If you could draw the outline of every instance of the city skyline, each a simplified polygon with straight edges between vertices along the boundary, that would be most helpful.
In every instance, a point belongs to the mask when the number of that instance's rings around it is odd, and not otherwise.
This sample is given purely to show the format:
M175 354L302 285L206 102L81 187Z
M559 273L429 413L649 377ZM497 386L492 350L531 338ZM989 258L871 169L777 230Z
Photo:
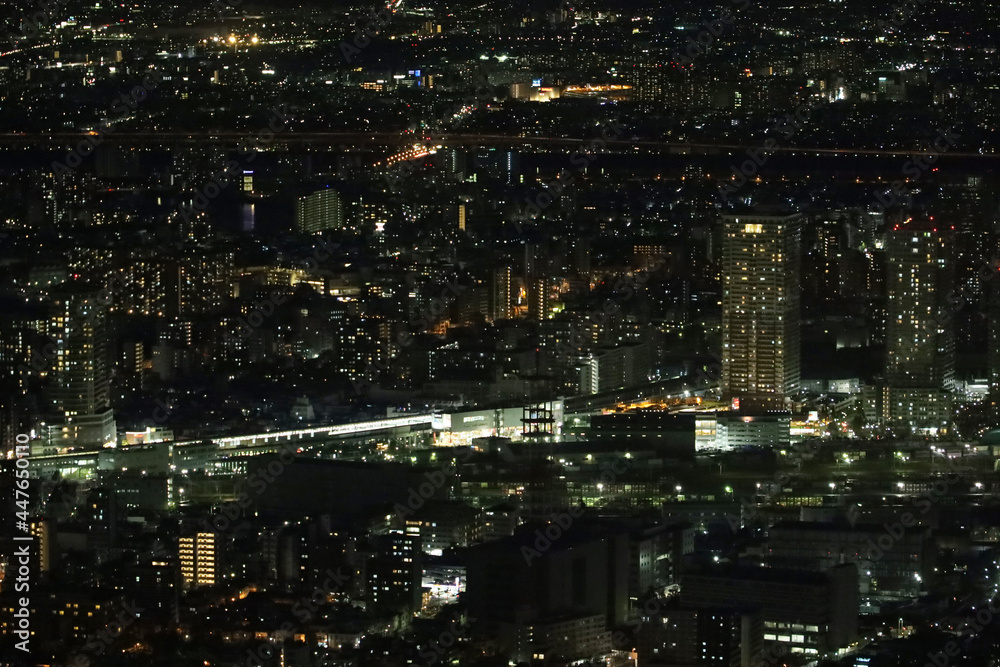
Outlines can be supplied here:
M884 6L853 0L667 2L258 2L250 0L140 4L42 0L31 5L0 1L0 479L0 667L598 667L993 667L1000 663L1000 503L1000 83L997 50L1000 3L904 1Z

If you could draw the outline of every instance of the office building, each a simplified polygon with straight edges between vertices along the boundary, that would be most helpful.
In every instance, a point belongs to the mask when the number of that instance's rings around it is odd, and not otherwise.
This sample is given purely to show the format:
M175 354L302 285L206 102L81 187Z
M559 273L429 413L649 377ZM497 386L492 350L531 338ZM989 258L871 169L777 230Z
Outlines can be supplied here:
M499 320L513 318L515 305L513 297L514 283L510 266L501 266L492 273L490 309L491 313L491 320Z
M886 529L882 524L864 523L855 524L794 521L782 521L769 528L767 554L769 564L774 567L824 572L844 562L855 563L859 569L859 593L866 596L916 597L923 587L922 582L932 574L935 551L929 528L924 526L901 527L901 534L891 540L886 538Z
M519 664L546 665L571 663L589 659L600 659L612 653L612 631L606 628L604 615L566 614L555 617L522 623L501 623L497 634L500 643L509 647L509 659Z
M470 614L488 624L513 624L521 627L600 615L607 630L624 621L627 607L630 553L628 531L584 524L578 519L565 531L556 523L529 524L521 527L513 536L475 547L471 552L467 568L468 581L467 596Z
M787 398L798 393L800 381L800 319L799 310L800 282L800 215L765 215L750 214L723 216L722 315L722 390L724 399L730 401L734 409L747 412L783 408Z
M711 608L707 609L671 604L658 609L653 605L655 613L643 615L643 622L636 634L637 651L641 665L711 665L717 667L754 667L761 664L754 659L760 654L763 635L763 619L758 609Z
M713 414L701 413L696 419L696 451L729 451L749 448L766 447L779 448L788 446L791 441L791 417L786 412L752 416L723 412Z
M109 391L110 373L107 324L108 310L97 289L70 286L58 290L54 297L46 333L55 346L55 352L49 360L53 380L51 417L43 425L43 437L47 446L61 449L100 447L114 447L116 440L116 432Z
M440 556L446 550L458 547L467 547L481 540L479 511L462 503L443 501L433 501L429 500L415 511L412 515L405 518L405 530L407 534L418 537L425 553Z
M897 226L887 234L888 271L887 284L888 313L887 330L886 378L890 387L952 389L954 381L954 338L946 298L953 285L953 270L950 244L951 232L932 220L913 221Z
M129 578L134 578L134 583L130 581L126 587L134 597L137 605L143 608L150 616L164 620L176 619L179 609L178 605L179 593L177 562L169 560L153 560L129 567Z
M989 368L989 393L988 397L989 417L989 423L995 427L1000 425L1000 280L997 280L996 268L991 266L992 278L984 287L986 293L987 303L988 329L988 354L987 361Z
M518 507L512 503L504 502L484 509L480 514L481 525L480 534L483 541L487 542L512 536L520 523L521 513Z
M63 647L72 642L78 642L81 646L86 641L96 642L95 638L110 630L116 630L125 625L120 620L125 609L135 609L133 618L139 618L143 612L137 609L116 590L62 585L38 586L33 588L28 607L32 621L30 646L35 652L41 648ZM0 610L0 633L12 638L20 620L14 617L17 601L14 597L5 600Z
M328 230L342 229L344 225L344 216L342 203L339 193L330 187L313 193L298 200L296 207L296 218L297 228L301 233L313 234Z
M371 557L366 561L365 568L366 593L368 608L373 611L386 613L413 612L420 608L422 585L421 539L419 535L394 531L387 534L373 537L373 548Z
M630 532L629 589L630 597L640 599L651 590L662 590L665 586L679 583L683 560L686 555L694 552L694 530L691 523L681 522L659 523L632 528Z
M596 394L648 383L651 372L656 362L656 346L648 341L643 343L628 344L596 351L588 355L581 367L580 378L581 394Z
M920 433L933 434L947 430L950 426L952 409L951 392L954 386L955 342L954 337L954 306L948 299L953 296L954 278L952 230L931 218L924 220L911 220L895 226L887 234L887 300L885 385L866 388L865 396L870 420L877 424L908 428Z
M675 458L693 458L696 448L696 417L692 414L677 414L655 409L641 409L633 411L613 413L591 416L587 436L596 442L613 443L617 446L634 447L649 446L666 457Z
M788 652L817 657L833 653L858 640L858 571L854 563L833 566L825 573L757 567L726 567L714 568L702 573L685 574L682 578L682 600L685 604L705 608L720 607L759 608L764 621L764 643L783 646Z
M219 580L220 571L219 567L216 534L211 532L199 532L193 535L179 537L178 550L182 581L185 588L190 588L215 585Z

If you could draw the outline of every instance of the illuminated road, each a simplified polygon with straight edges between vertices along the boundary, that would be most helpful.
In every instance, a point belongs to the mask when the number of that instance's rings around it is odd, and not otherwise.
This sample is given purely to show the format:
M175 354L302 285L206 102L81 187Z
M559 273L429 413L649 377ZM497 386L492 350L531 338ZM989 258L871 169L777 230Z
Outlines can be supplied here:
M451 146L518 147L576 149L582 152L593 151L660 153L700 155L735 153L761 149L761 143L699 143L651 140L616 139L606 141L590 138L502 135L496 134L446 133L420 134L405 133L309 132L277 132L273 138L273 144L306 144L314 148L330 146L389 149L420 144ZM103 145L165 146L213 143L235 146L254 136L257 132L126 132L112 131L104 135ZM903 158L925 153L928 149L805 148L794 146L777 146L770 151L801 155L885 156ZM87 138L87 133L9 134L0 134L0 146L15 147L60 147L74 144ZM980 158L997 158L1000 153L986 153L950 151L943 157Z

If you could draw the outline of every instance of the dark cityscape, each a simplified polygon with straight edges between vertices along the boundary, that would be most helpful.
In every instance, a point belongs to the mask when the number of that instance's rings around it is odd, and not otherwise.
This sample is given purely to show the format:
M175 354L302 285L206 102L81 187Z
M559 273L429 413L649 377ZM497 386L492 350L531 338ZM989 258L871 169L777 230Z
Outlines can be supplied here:
M1000 62L1000 3L965 0L709 0L560 0L202 1L0 0L0 568L0 667L1000 667Z

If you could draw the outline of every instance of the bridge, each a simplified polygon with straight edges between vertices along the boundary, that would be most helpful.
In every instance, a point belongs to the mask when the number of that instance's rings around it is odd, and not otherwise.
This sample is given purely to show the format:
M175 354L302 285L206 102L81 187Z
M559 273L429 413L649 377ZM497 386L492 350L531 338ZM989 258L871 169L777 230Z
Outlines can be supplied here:
M274 134L262 150L271 151L278 145L288 149L298 146L314 149L343 147L396 150L416 144L451 147L477 147L555 149L572 149L591 153L593 141L599 142L596 150L619 153L628 152L653 154L664 153L678 155L721 155L762 149L762 142L732 143L710 143L621 138L605 140L594 137L569 137L470 133L348 132L302 132L287 131ZM202 132L154 131L142 132L109 131L102 137L101 145L163 147L212 144L233 148L256 137L257 131ZM878 156L904 159L926 154L930 147L882 149L863 148L813 147L778 145L766 151L805 156ZM94 135L86 132L31 133L0 133L0 147L69 149ZM941 157L954 158L997 159L1000 153L951 150Z

